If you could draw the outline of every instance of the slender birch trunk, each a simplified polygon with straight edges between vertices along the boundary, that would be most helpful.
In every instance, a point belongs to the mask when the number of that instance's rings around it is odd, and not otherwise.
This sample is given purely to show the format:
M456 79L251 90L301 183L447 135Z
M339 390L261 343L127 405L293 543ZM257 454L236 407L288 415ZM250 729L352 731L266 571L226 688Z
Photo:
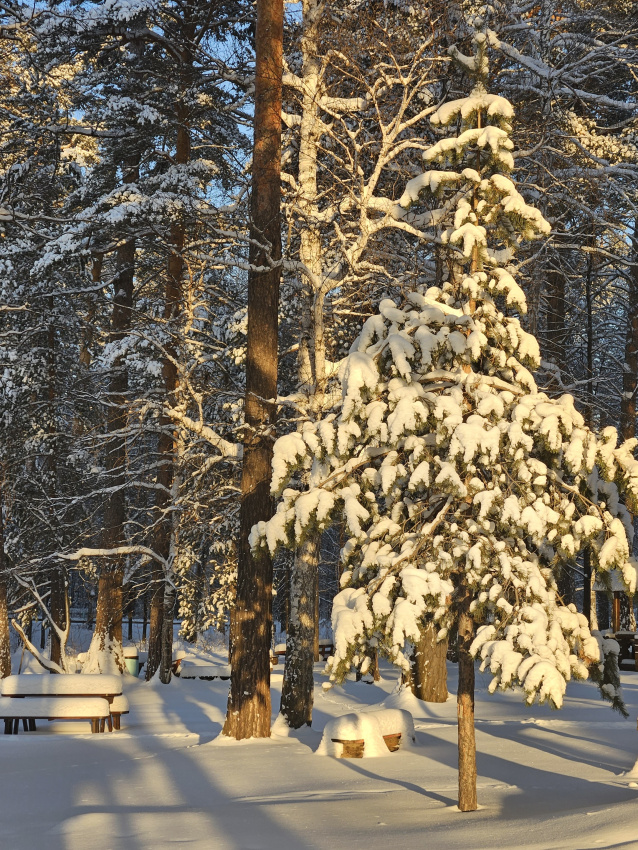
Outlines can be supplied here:
M276 416L278 349L278 317L281 245L281 127L283 55L283 0L257 0L255 99L251 237L250 256L251 268L248 279L248 316L244 448L241 487L240 528L236 606L232 620L231 686L223 734L238 739L270 736L271 707L270 684L270 647L272 631L272 563L268 555L253 558L249 538L253 524L269 519L273 510L270 488L272 453Z
M302 71L303 90L300 135L298 183L299 191L298 204L303 220L300 238L299 258L306 271L303 275L300 308L301 325L298 364L298 379L301 390L308 394L308 413L320 413L325 379L325 353L323 299L321 290L322 274L322 250L321 233L318 225L317 168L317 154L320 137L319 114L321 60L318 55L318 27L324 4L318 0L303 0ZM296 551L291 573L290 592L290 613L281 703L281 712L292 729L311 724L313 701L313 662L319 660L318 631L318 571L320 555L321 532L312 532Z
M286 656L281 701L281 712L291 728L298 728L304 725L311 725L312 717L314 682L313 678L314 656L315 582L320 551L317 535L310 535L297 550L294 569L291 576L290 613L289 631L287 635Z

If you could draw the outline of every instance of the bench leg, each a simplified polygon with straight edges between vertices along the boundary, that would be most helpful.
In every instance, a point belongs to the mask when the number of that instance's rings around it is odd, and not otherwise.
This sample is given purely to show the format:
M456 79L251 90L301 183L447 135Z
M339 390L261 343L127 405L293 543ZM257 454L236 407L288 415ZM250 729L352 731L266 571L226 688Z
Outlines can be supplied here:
M28 724L28 719L26 718L22 718L22 723L24 732L29 731Z
M29 731L36 731L36 724L35 719L31 718L29 720Z
M8 718L4 718L4 734L8 735L12 734L12 729L13 723L12 719Z
M109 714L108 718L106 718L106 720L108 727L109 732L113 732L113 720L111 715Z
M13 721L13 734L17 735L19 730L19 718L15 718Z
M113 728L118 731L120 730L121 726L120 727L121 716L120 714L116 714L112 716L113 718Z
M100 731L100 718L94 718L92 719L91 720L91 729L92 733L99 733Z

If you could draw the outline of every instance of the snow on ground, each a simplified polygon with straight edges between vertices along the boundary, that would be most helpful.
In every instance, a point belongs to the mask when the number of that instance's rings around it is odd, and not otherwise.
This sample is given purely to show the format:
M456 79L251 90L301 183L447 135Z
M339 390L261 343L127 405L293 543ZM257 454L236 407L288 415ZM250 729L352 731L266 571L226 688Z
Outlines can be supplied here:
M131 714L122 718L122 732L91 736L86 722L40 722L37 732L0 737L2 792L0 796L0 849L9 850L159 850L182 847L191 850L386 850L390 846L399 850L495 850L505 848L568 850L638 848L638 775L627 775L638 757L638 672L621 675L630 718L624 721L598 700L593 685L572 684L563 711L525 706L517 693L487 695L487 678L477 679L478 812L463 815L456 808L456 708L453 696L444 705L422 704L410 695L393 693L397 678L388 667L379 685L351 682L326 692L321 689L321 665L317 665L314 728L265 740L238 743L219 738L229 683L174 679L168 687L126 677L124 690L131 703ZM418 746L383 758L342 760L314 755L326 721L342 713L379 705L409 709L414 714ZM283 665L272 672L273 708L278 707ZM450 691L455 689L456 667L450 664ZM226 659L218 652L213 661L223 663Z

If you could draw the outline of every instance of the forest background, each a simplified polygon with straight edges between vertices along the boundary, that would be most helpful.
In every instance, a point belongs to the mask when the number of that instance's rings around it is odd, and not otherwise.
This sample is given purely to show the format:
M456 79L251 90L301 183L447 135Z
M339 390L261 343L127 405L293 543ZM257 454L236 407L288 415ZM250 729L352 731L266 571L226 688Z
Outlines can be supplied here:
M121 667L122 620L135 615L148 619L148 676L170 680L174 617L188 641L210 626L226 627L234 603L244 427L247 279L256 270L250 206L254 104L254 7L245 2L52 2L40 8L2 2L0 242L0 438L2 521L0 525L0 659L2 676L10 672L9 619L50 669L67 670L65 643L72 615L95 625L86 671ZM480 12L492 32L489 87L514 104L514 175L520 193L551 223L551 234L520 247L515 264L529 307L522 324L541 341L542 364L536 380L552 397L572 392L589 427L616 425L624 438L634 437L638 375L638 281L636 100L638 14L630 2L422 3L306 0L287 6L284 38L281 259L267 249L265 262L281 268L276 434L294 431L332 408L332 381L360 328L382 299L445 281L455 260L442 236L455 210L432 199L404 214L396 208L408 182L421 171L421 154L441 137L428 119L443 102L468 94L468 77L449 55L454 44L471 54L472 17ZM299 589L293 580L300 562L310 563L316 640L337 589L343 531L339 526L275 560L274 617L284 632ZM592 577L582 556L559 576L562 599L587 609ZM617 588L622 626L634 628L633 605ZM598 594L589 616L608 625L608 597Z

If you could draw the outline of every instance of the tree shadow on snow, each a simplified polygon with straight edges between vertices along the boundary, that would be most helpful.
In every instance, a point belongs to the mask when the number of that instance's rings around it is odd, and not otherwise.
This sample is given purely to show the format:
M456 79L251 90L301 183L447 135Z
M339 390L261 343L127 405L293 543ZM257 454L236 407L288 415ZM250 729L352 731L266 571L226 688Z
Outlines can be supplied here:
M487 780L512 788L504 798L500 819L513 820L540 818L544 819L553 814L566 814L588 808L596 808L626 802L636 802L638 795L634 789L625 786L612 784L614 778L595 780L566 775L557 764L557 770L541 768L528 763L516 762L485 751L484 733L477 727L477 768L479 792L479 803L481 803L481 785L485 786ZM458 762L458 753L455 740L443 746L441 739L423 732L417 732L417 738L421 746L415 749L414 753L444 765L456 771ZM533 757L534 749L544 749L542 745L526 740L520 741L527 750L527 757ZM510 730L507 736L508 741L516 741Z

